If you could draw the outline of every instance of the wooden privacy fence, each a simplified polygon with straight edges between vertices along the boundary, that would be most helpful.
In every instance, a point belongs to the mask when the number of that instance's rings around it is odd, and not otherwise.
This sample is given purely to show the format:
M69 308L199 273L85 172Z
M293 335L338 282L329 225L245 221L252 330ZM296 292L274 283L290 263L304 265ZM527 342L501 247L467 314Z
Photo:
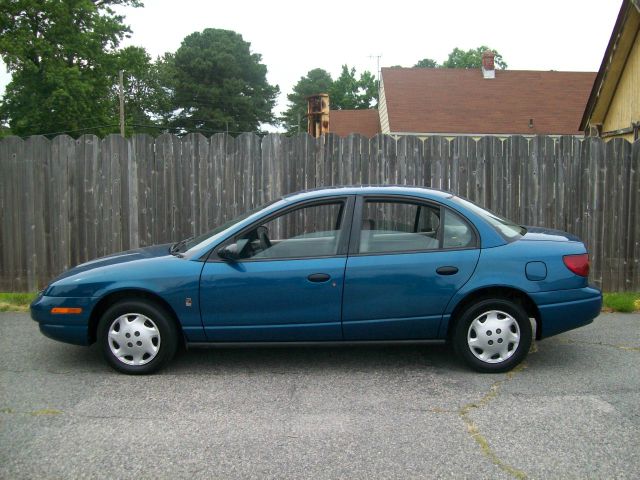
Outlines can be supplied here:
M640 143L569 137L431 137L427 138L378 136L372 139L356 135L343 138L332 135L316 139L304 134L296 136L244 134L234 138L220 133L209 138L195 133L181 138L167 134L156 138L141 134L126 139L116 135L101 139L94 136L21 139L13 136L0 141L0 290L34 291L69 267L106 254L152 244L173 241L206 231L247 209L290 192L322 186L348 184L397 184L430 186L455 192L522 224L546 226L576 233L587 243L592 259L592 280L607 290L640 290L640 207Z

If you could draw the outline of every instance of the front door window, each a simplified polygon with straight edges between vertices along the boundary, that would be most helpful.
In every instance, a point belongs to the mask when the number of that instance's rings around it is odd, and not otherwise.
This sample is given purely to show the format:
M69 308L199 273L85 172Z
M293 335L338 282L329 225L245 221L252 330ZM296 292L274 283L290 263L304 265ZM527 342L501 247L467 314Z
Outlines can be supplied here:
M240 254L238 259L276 259L322 257L337 255L340 238L341 227L343 219L344 202L340 202L310 205L290 211L257 226L236 240Z

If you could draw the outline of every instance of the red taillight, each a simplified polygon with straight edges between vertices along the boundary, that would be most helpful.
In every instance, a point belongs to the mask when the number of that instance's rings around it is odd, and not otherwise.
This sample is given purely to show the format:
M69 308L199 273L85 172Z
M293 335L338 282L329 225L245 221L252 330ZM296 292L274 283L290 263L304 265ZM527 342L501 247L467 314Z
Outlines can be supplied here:
M588 277L589 273L589 261L588 254L584 254L572 255L567 255L563 257L564 264L568 269L577 275L585 277Z

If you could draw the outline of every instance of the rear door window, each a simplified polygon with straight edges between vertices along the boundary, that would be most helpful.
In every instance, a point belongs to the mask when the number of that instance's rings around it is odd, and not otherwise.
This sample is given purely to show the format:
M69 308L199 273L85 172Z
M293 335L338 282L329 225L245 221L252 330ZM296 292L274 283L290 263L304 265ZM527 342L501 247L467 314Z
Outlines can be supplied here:
M361 254L416 252L445 249L473 248L477 246L477 237L474 229L462 216L444 207L407 201L385 200L374 199L363 202L358 251Z

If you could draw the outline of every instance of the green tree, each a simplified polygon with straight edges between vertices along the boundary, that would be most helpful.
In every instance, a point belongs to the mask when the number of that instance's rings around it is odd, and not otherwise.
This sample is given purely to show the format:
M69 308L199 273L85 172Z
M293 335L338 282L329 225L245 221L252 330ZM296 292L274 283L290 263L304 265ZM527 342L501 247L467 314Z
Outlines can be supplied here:
M296 83L292 91L287 97L289 104L288 108L280 118L283 126L289 134L307 130L307 97L314 94L323 93L328 93L330 98L330 106L331 110L352 109L368 109L376 104L378 89L377 82L372 72L364 71L358 78L355 69L343 64L340 76L334 81L329 73L323 69L317 68L310 71Z
M494 62L497 67L505 70L508 66L501 55L495 50L490 49L484 45L474 49L463 50L456 48L450 53L446 61L442 65L443 68L464 68L468 69L473 68L480 68L482 65L482 53L487 50L492 50L495 55Z
M143 133L156 134L160 132L163 126L167 128L173 112L173 91L172 87L173 75L173 54L167 54L153 62L148 54L142 47L128 47L118 52L116 66L116 71L124 70L124 78L125 122L127 133ZM113 86L111 104L114 108L113 115L117 116L119 102L118 98L117 75L115 71L111 81Z
M8 126L0 124L0 139L8 136L12 135L12 133Z
M253 132L259 131L260 124L275 124L273 109L279 88L268 83L266 78L267 67L261 63L262 58L260 54L250 52L250 42L244 41L241 35L233 31L209 28L201 32L195 32L185 38L173 58L173 67L175 74L175 81L173 91L173 106L178 112L172 124L183 131L200 131L207 133L214 131Z
M315 94L324 93L329 93L333 83L331 75L326 71L320 68L316 68L308 72L306 76L301 77L293 88L292 93L287 94L287 99L289 103L289 107L283 114L280 119L288 134L307 131L307 97Z
M375 77L368 71L363 72L358 80L356 76L356 68L350 68L343 64L341 74L333 83L329 91L331 108L335 110L350 109L366 109L370 108L376 104L377 94L377 83Z
M439 67L438 63L434 60L429 58L424 58L416 63L413 68L437 68Z
M0 53L13 77L7 86L0 110L1 119L9 125L13 133L21 136L66 131L72 133L90 132L100 134L116 131L117 117L113 117L112 77L118 66L117 48L120 41L131 31L123 23L123 17L115 13L112 7L117 5L137 7L142 5L138 0L79 0L57 1L25 0L0 0Z

